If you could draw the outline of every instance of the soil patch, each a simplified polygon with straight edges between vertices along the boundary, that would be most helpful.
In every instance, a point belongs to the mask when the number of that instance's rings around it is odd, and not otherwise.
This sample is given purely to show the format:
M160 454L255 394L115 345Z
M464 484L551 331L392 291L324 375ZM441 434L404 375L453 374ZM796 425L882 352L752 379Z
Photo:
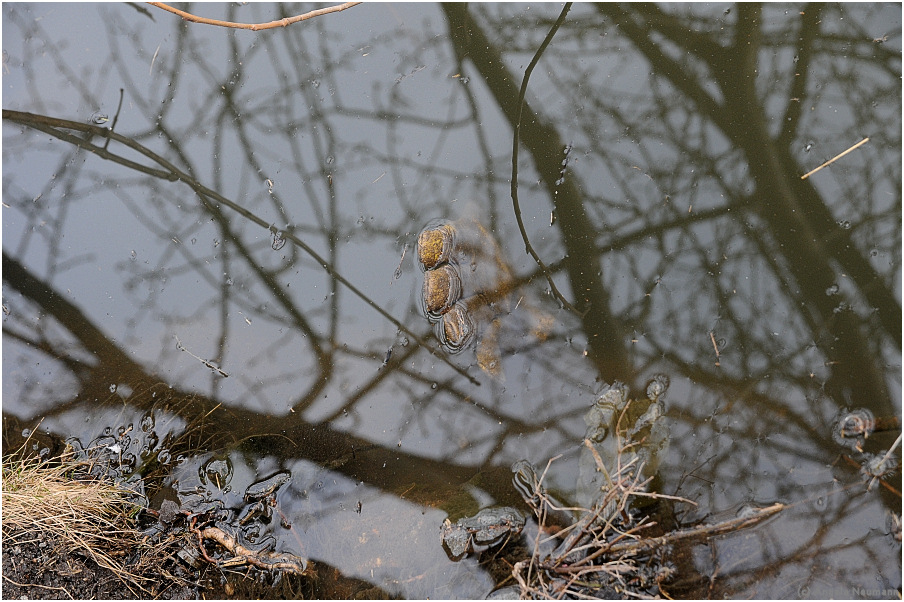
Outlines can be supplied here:
M4 540L2 559L2 595L4 599L138 599L151 597L161 599L197 599L201 594L201 588L181 585L170 579L154 579L152 575L143 575L150 580L143 584L147 591L142 591L136 584L126 582L112 570L102 567L79 551L67 549L67 543L46 533L28 534L21 532L11 532ZM174 566L170 570L181 572L181 567ZM184 576L187 581L192 577L185 572Z

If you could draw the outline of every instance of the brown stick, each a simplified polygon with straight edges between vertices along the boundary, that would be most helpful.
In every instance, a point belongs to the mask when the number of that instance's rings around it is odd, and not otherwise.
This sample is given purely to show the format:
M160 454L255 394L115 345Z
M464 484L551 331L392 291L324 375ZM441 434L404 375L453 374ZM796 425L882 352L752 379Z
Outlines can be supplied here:
M245 29L256 31L280 27L286 27L292 24L326 14L335 12L339 12L356 5L361 2L350 2L312 11L296 16L264 23L253 24L229 22L206 18L194 15L160 2L149 2L148 4L177 15L187 21L212 25L230 28Z
M212 540L220 544L237 557L227 562L231 564L246 563L262 569L271 570L283 570L300 575L312 572L312 566L310 562L289 553L259 552L249 549L239 544L236 538L216 527L209 527L200 531L199 537Z
M698 538L709 538L730 533L751 527L783 510L787 506L777 503L767 507L752 509L751 514L710 525L703 525L680 531L676 531L660 537L642 539L619 543L611 546L606 551L610 554L617 554L621 557L630 554L642 553L680 540Z
M807 178L820 170L836 161L869 141L869 138L867 137L852 146L809 172L800 177L802 180Z

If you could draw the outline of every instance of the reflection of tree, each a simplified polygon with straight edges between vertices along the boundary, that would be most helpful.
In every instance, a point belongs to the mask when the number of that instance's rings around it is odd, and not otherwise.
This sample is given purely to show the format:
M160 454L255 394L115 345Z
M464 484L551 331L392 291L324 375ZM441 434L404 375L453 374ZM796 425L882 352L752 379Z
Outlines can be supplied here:
M413 456L397 450L384 450L362 439L336 431L327 423L312 424L298 418L288 429L280 429L275 436L272 420L259 413L238 408L220 409L221 404L205 397L172 391L168 396L184 400L172 406L193 420L202 419L211 434L208 443L214 449L228 447L249 436L267 441L268 452L287 458L297 456L330 466L355 478L392 491L416 479L421 487L429 491L463 482L474 475L472 470ZM8 284L25 295L45 312L60 322L97 361L90 371L87 366L73 362L65 355L60 357L83 377L80 399L102 400L112 373L138 391L150 390L159 380L147 374L88 320L83 313L45 283L31 275L20 263L3 254L3 273ZM160 405L160 400L147 395L135 396L136 406L147 411ZM63 413L82 403L77 401L57 407L53 413ZM516 500L516 492L500 487L499 494ZM25 341L42 350L46 345L41 341ZM236 437L234 424L242 424L242 437ZM388 463L394 467L391 471L378 469ZM49 347L46 351L53 353L55 348Z
M115 75L133 109L112 135L93 125L68 130L49 117L31 116L29 125L73 144L58 157L55 182L39 189L4 172L4 199L26 224L14 247L4 247L4 282L32 299L79 341L10 317L4 336L63 360L88 389L120 371L139 381L180 359L170 336L158 353L160 369L98 352L157 319L171 329L208 318L212 362L230 369L230 389L211 371L199 413L225 400L233 417L261 432L275 430L267 409L236 408L244 396L265 407L281 391L293 391L278 426L323 443L287 452L329 463L329 449L361 449L372 435L360 412L386 391L407 401L398 429L444 430L443 462L411 458L400 483L446 472L463 481L471 473L455 463L487 464L507 459L506 446L523 434L552 452L579 436L582 405L561 402L562 392L588 388L579 351L560 342L586 340L589 365L601 379L637 382L655 368L693 381L694 404L671 399L684 432L713 433L706 452L677 439L672 447L700 466L694 476L715 482L738 479L753 492L763 485L759 475L745 473L742 457L777 467L790 456L821 464L838 453L826 425L839 407L862 404L880 415L895 413L900 376L886 367L900 361L901 310L894 279L900 272L900 56L865 32L874 9L815 5L799 12L744 4L730 11L608 4L574 8L533 76L522 120L522 189L531 237L584 317L565 316L550 342L515 336L502 346L545 377L513 410L493 382L476 389L439 358L422 362L427 326L407 307L391 307L348 274L350 242L400 253L427 217L449 214L448 197L486 199L479 211L517 264L522 247L505 200L510 157L492 115L514 122L520 75L555 13L530 21L511 7L446 5L448 37L406 27L341 46L328 18L253 39L179 24L159 56L144 35L144 16L109 9L111 55L100 67ZM75 212L100 192L115 194L157 245L139 261L118 261L132 313L123 333L65 321L72 311L44 304L57 282L86 260L60 245ZM86 78L20 8L4 6L4 17L28 39L40 40L88 106L101 106ZM274 334L248 370L228 366L243 338L233 318L239 311ZM348 341L343 326L361 307L369 319L408 332L409 346L396 345L385 369L377 370L394 341L378 335ZM395 52L397 74L363 81L362 53ZM529 266L519 271L525 295L553 312L540 275ZM375 467L392 451L388 446L343 469L366 480L385 478ZM818 175L802 181L800 175L868 134L870 143ZM300 417L329 391L343 390L316 426ZM27 110L74 118L33 89ZM5 162L37 139L17 132L4 141ZM177 304L167 290L195 281L199 296ZM262 8L227 6L225 19L249 21ZM145 83L131 63L151 65L156 76ZM39 50L27 45L20 62L26 72ZM553 209L557 219L552 229L536 227ZM422 151L407 142L418 135L432 140ZM275 360L289 353L298 358L290 370ZM25 120L4 112L7 131ZM93 380L84 367L85 349L93 355ZM175 374L175 379L198 380L194 371ZM349 391L338 384L359 371ZM457 146L478 154L463 162ZM574 146L563 172L565 142ZM304 12L283 6L284 17Z
M553 69L561 93L573 96L574 106L585 100L597 104L582 135L623 186L631 185L622 159L599 145L598 115L632 127L632 137L666 142L677 151L668 167L651 157L645 170L654 182L676 180L673 174L700 166L729 199L726 207L708 209L713 222L734 214L734 224L716 225L728 236L714 242L716 250L726 240L722 258L712 261L705 249L682 247L680 252L700 263L703 274L729 274L733 256L741 256L747 268L747 254L729 249L742 246L747 238L768 268L832 366L831 390L839 406L850 402L840 394L846 388L863 400L881 400L883 412L892 410L880 363L875 362L875 332L881 332L900 347L901 311L889 280L872 266L859 246L876 240L854 240L850 223L840 224L832 212L836 200L823 197L810 181L799 178L805 170L791 149L801 146L801 106L820 102L806 97L809 65L835 62L834 47L818 34L822 10L819 6L781 24L786 29L762 34L761 9L755 6L741 6L733 35L727 34L723 18L696 18L692 34L681 19L652 6L622 8L611 4L597 7L653 66L652 84L662 90L663 97L653 96L649 120L631 119L629 112L643 111L617 95L610 104L604 100L613 95L605 88L587 95L587 74L581 73L583 84L567 79L568 69ZM610 217L594 224L587 216L600 218L604 204L590 193L582 202L578 188L554 184L559 177L561 136L532 114L526 121L525 143L532 150L537 168L554 199L564 228L580 242L596 237L585 229L612 230L610 248L624 245L618 241L624 235ZM490 45L477 23L465 9L451 5L446 8L453 34L459 36L462 49L488 79L496 99L510 119L515 112L513 75L505 70L499 57L483 52ZM859 48L855 61L865 64L871 77L875 69L894 72L895 54L860 37L858 31L848 39L835 39L830 42ZM771 355L761 340L750 336L748 315L735 316L727 289L705 283L735 324L735 335L749 358L761 351ZM781 72L757 77L757 57L779 51L799 32L796 60ZM672 223L646 225L642 232L658 239L664 250L669 236L684 231L699 219L674 217ZM785 107L778 131L769 121L763 106L783 98ZM581 41L595 32L592 14L572 26L572 36ZM736 150L720 149L718 154L707 155L707 138L717 138L720 132ZM873 125L869 115L854 115L858 120L847 126L855 142L860 131ZM893 79L874 86L870 104L890 94ZM826 294L844 276L858 288L842 293ZM874 171L894 176L896 161L890 156ZM848 310L860 300L875 310L865 317ZM879 143L895 149L899 141L887 137L893 128L880 134ZM752 192L744 191L749 180L726 177L744 169L752 180ZM586 254L568 249L569 258L586 266ZM580 226L575 228L564 221L578 210ZM841 92L861 95L864 86L856 85ZM864 99L851 98L850 107L860 110ZM597 339L609 350L614 336ZM675 341L663 341L662 351L669 352ZM890 205L884 211L891 217L900 206ZM815 116L810 131L823 126ZM688 115L702 116L703 122L686 119ZM657 35L671 43L654 44ZM529 142L529 132L536 132L537 142ZM571 276L574 289L583 289ZM673 126L684 121L684 130ZM864 229L877 219L871 216ZM709 331L701 324L696 332Z

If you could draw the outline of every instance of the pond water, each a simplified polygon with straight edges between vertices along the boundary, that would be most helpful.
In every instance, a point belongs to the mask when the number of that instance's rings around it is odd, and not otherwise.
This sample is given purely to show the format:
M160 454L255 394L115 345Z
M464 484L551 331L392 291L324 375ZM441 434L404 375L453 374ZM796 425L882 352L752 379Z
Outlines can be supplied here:
M575 489L586 412L609 383L622 381L640 395L656 373L672 382L662 401L671 436L659 469L660 491L694 501L676 509L683 524L733 515L748 505L787 504L781 515L750 530L693 545L681 562L676 595L695 597L899 597L901 589L900 473L862 474L869 457L900 459L901 362L901 6L695 5L573 7L530 75L519 132L517 210L511 196L513 132L523 74L561 11L561 5L361 5L278 29L250 32L190 22L148 5L3 4L3 382L4 450L34 426L83 446L119 449L122 474L143 475L152 456L166 474L163 490L148 493L152 507L167 495L183 504L248 502L249 487L268 488L283 519L266 521L251 538L401 597L466 598L487 596L497 580L474 555L453 561L442 547L442 524L491 506L523 506L508 466L523 458L542 468L558 454L546 484L566 496ZM424 316L425 268L417 259L417 235L430 222L462 227L454 263L464 294L455 296L475 330L461 350L439 343L435 321ZM310 5L196 5L203 17L256 24L304 13ZM832 435L839 416L863 407L883 425L856 450ZM800 177L867 138L861 146L808 177Z

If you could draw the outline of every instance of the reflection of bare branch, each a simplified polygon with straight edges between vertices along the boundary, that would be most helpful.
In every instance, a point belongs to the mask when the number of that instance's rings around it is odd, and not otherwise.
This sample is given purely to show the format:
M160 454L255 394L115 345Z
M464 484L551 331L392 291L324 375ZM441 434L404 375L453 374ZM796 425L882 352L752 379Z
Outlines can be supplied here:
M292 24L326 14L343 11L356 5L361 2L349 2L313 11L292 17L264 23L251 24L223 21L197 16L159 2L148 2L148 4L175 14L187 21L224 27L257 31L279 27L286 27Z
M634 370L628 357L618 323L610 313L608 293L603 285L601 269L593 243L596 238L595 227L587 215L582 192L572 177L557 186L562 163L557 153L564 147L559 132L525 102L522 107L518 104L519 93L499 51L488 39L482 28L474 19L465 5L445 4L443 9L450 24L450 31L458 53L469 58L479 70L512 127L517 127L519 109L523 114L520 136L530 151L545 186L550 193L555 190L554 201L566 252L564 263L569 276L574 297L590 308L583 314L582 323L589 340L590 357L603 379L609 381L620 380L632 383Z
M770 254L763 254L767 261L776 254L784 256L785 261L776 262L776 275L809 311L818 315L819 326L832 332L832 341L822 344L826 355L835 359L830 387L839 404L847 403L840 392L846 388L856 390L859 397L887 404L889 397L887 388L875 369L865 322L849 312L838 312L839 301L826 293L839 278L831 261L837 261L876 311L874 318L893 341L901 345L901 308L893 292L882 280L832 214L825 200L809 182L801 180L786 139L772 137L755 89L757 50L762 45L760 8L741 4L732 46L714 56L704 52L692 40L687 49L694 58L708 65L725 99L720 105L706 92L703 78L687 77L687 71L658 44L649 44L649 31L639 25L639 15L647 9L629 9L608 5L596 8L613 18L622 32L629 38L665 78L742 150L757 188L749 203L739 215L754 214L769 224L769 232L762 235L769 240Z
M201 200L212 213L220 213L213 201L229 207L250 221L274 233L279 232L275 227L242 206L203 185L162 157L131 139L97 126L3 109L3 118L34 128L67 141L108 159L145 173L172 181L178 180L187 184L197 192ZM403 332L407 334L457 372L479 387L479 382L447 358L444 353L438 353L420 336L390 314L339 273L318 253L293 233L283 232L281 236L295 243L316 261L325 271ZM89 142L53 128L62 128L88 132L105 137L109 136L148 157L165 167L165 171L143 166L93 145Z
M813 4L800 13L773 6L687 9L676 5L575 5L533 73L520 127L520 198L531 243L544 259L562 292L579 308L592 304L585 321L558 310L534 261L519 254L515 271L526 300L554 313L555 328L546 341L533 337L513 296L510 328L497 344L508 378L504 385L484 379L480 390L410 344L295 244L271 252L272 240L302 240L349 280L386 284L412 234L430 217L458 217L462 202L477 201L478 219L507 247L522 244L512 211L499 211L494 200L507 198L520 75L562 9L549 6L524 12L506 5L445 6L447 21L379 28L365 36L336 19L320 19L270 35L230 35L169 20L172 41L164 53L140 14L102 8L110 54L86 65L27 4L2 6L23 47L9 47L9 68L26 80L8 106L51 115L62 83L87 113L115 109L114 90L126 89L122 116L134 140L267 222L256 222L199 188L163 185L175 172L94 123L71 129L35 120L37 135L23 135L5 119L4 180L6 253L48 286L79 286L60 297L93 318L98 306L84 294L86 262L96 262L124 320L96 318L103 335L144 358L160 355L153 367L181 388L202 378L211 388L187 414L211 413L222 444L238 422L254 433L286 431L299 445L275 438L267 457L308 458L328 468L339 452L344 473L398 494L413 483L456 484L524 449L556 455L582 428L581 411L603 379L665 371L682 386L665 401L674 436L661 478L667 487L701 503L701 512L749 500L790 500L824 491L846 478L862 489L861 476L842 462L820 473L839 453L828 427L840 404L869 406L877 415L898 412L900 306L892 303L900 270L900 32L875 25L887 8ZM93 343L64 312L12 292L4 328L25 397L48 406L81 382L80 399L104 395L111 382L135 373ZM750 558L750 573L722 565L712 580L732 581L734 597L757 589L757 569L782 581L784 563L809 576L841 536L853 542L851 584L883 561L878 530L863 540L837 529L874 522L889 497L883 489L831 511L812 509L821 533L778 560ZM432 345L407 286L410 252L394 287L363 291ZM133 231L105 224L94 210L111 195L136 219L136 249L111 247ZM769 549L783 550L783 525L810 512L797 506L754 534ZM291 18L296 9L227 8L221 17L227 21ZM233 377L224 381L171 348L172 332ZM871 141L815 179L800 175L868 134ZM84 254L70 244L89 228L113 236ZM57 421L96 411L86 402L70 402ZM203 343L185 340L181 326L208 325ZM32 157L53 179L30 179ZM64 377L49 383L42 373L49 362ZM562 146L573 145L562 186ZM29 312L62 317L28 321ZM63 151L43 133L69 142ZM443 460L422 463L416 451ZM892 44L869 41L887 32ZM385 448L363 452L376 439ZM559 219L547 227L548 209Z
M519 139L525 96L530 75L544 51L563 22L573 3L565 3L565 4L558 18L544 40L534 55L524 74L519 93L517 116L515 123L513 140L512 163L511 194L514 212L519 229L525 244L526 252L531 255L544 274L555 297L568 309L579 315L584 315L581 311L574 307L562 294L556 286L549 270L531 244L525 230L518 197L518 153L520 148Z
M205 441L205 450L235 446L235 424L242 424L247 437L267 439L267 453L286 458L295 457L307 459L391 492L416 481L419 490L409 497L429 501L437 488L449 488L455 483L462 483L473 477L477 470L475 466L463 466L421 457L395 448L384 449L365 439L336 430L328 423L309 423L297 412L278 419L280 436L269 437L274 428L273 419L265 414L238 407L224 408L219 401L198 395L190 395L170 389L169 395L185 401L169 408L190 423L199 420L210 426L210 438ZM136 390L151 389L159 382L113 342L76 307L50 286L34 276L17 261L3 253L3 281L32 300L70 332L88 352L97 357L105 388L111 382L126 382ZM70 402L58 405L46 415L60 415L80 407L87 402L96 403L95 394L83 389L92 385L86 382L80 395ZM506 467L495 477L500 485L495 488L503 502L514 503L518 495L510 486L510 473ZM161 402L155 395L133 397L130 401L136 408L148 410ZM384 470L390 464L394 470Z
M16 289L42 307L46 313L54 316L62 325L76 336L87 350L92 353L111 375L114 381L117 375L125 381L133 381L137 385L148 382L140 366L123 353L109 346L106 335L98 328L74 305L44 282L34 276L20 263L3 252L2 257L2 265L3 281Z

